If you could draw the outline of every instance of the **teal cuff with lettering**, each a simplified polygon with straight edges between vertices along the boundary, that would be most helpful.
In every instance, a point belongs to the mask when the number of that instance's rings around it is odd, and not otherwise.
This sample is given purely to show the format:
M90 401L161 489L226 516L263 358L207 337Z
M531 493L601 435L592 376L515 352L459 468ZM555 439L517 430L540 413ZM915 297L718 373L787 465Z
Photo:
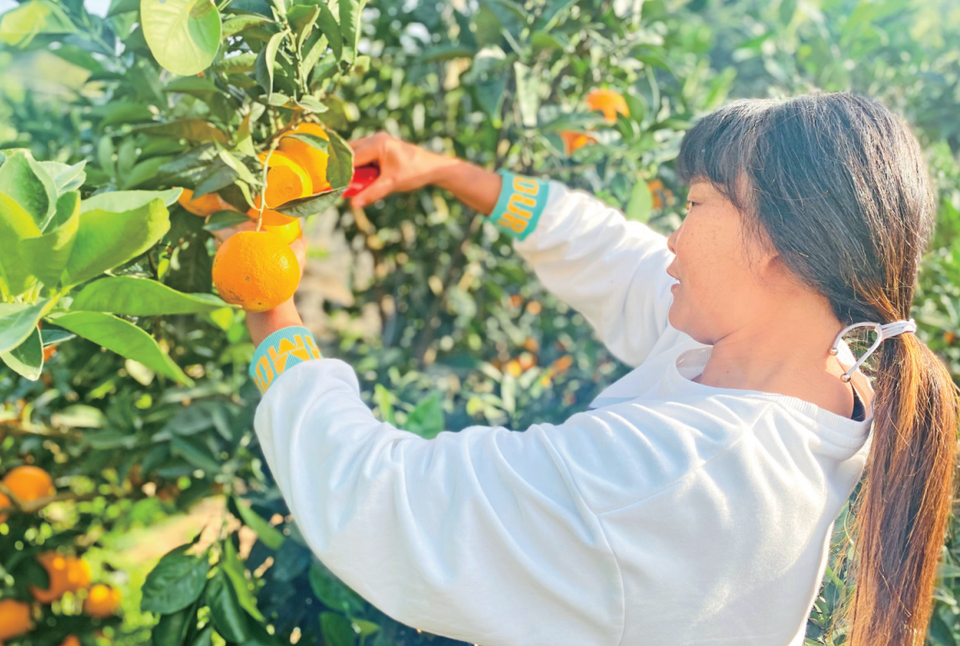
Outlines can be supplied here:
M548 198L548 182L515 174L501 168L498 172L504 180L497 204L490 216L492 223L508 235L522 241L535 229Z
M290 326L274 332L261 342L255 352L249 371L261 393L265 392L278 376L291 367L309 360L322 358L312 334L307 328L299 326Z

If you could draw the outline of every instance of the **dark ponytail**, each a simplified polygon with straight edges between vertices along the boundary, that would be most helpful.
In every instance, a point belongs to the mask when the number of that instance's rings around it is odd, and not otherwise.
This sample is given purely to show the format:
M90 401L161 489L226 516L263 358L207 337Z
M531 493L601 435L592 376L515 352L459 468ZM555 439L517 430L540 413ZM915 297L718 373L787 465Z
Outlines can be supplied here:
M900 120L878 102L845 93L806 95L787 101L751 100L732 103L701 120L684 138L677 166L681 180L708 179L746 215L747 231L761 244L773 245L789 269L807 286L825 297L842 326L866 321L884 324L909 319L921 256L930 240L935 218L935 204L918 142ZM944 364L914 334L906 333L885 340L863 370L874 378L873 427L863 484L854 506L854 558L851 571L855 591L846 610L850 646L917 646L923 644L932 609L932 589L954 491L960 394Z

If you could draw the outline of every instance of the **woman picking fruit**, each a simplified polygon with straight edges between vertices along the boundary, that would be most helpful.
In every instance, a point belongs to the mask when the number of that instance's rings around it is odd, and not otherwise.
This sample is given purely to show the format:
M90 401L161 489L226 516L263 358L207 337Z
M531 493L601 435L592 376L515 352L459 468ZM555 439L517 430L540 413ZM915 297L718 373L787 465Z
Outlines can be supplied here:
M959 401L948 371L918 338L910 314L919 258L934 223L931 193L917 142L899 119L875 101L839 93L733 103L704 118L684 138L677 167L689 190L689 213L669 239L587 195L554 182L486 170L379 134L353 142L357 164L378 163L383 175L353 199L356 206L431 184L446 188L466 204L488 215L546 286L584 315L613 353L636 368L563 424L537 424L521 432L478 425L427 440L377 420L361 399L355 370L337 358L322 358L291 301L246 318L257 349L251 371L264 396L254 420L266 459L307 543L327 567L385 613L416 628L486 646L526 644L674 644L799 645L826 565L833 522L862 475L867 474L856 516L856 589L848 644L921 644L930 614L932 584L951 500ZM861 326L877 331L877 342L858 359L843 338ZM875 351L879 362L870 376L857 369Z

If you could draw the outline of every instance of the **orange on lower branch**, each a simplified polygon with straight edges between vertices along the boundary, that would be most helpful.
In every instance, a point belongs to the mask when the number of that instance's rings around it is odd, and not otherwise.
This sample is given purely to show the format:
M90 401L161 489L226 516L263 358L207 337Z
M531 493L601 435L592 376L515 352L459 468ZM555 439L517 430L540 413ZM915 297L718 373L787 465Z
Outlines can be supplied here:
M41 553L36 560L43 566L49 576L49 586L45 589L41 589L35 586L30 586L30 592L36 600L42 603L51 603L59 599L67 592L76 592L90 585L91 575L89 565L81 558L61 555L55 551Z
M86 598L83 603L83 612L89 616L97 618L106 618L115 614L120 605L122 598L120 591L106 584L95 584L90 589Z
M13 468L4 477L2 482L21 502L28 502L55 495L56 491L52 478L48 473L39 467L26 465Z
M274 208L292 200L312 195L313 187L310 175L303 167L282 151L274 150L269 156L269 162L267 153L262 153L259 157L262 163L266 164L268 169L264 194L267 208ZM259 207L259 202L255 202Z
M61 646L81 646L81 643L79 639L76 635L71 634L66 637L60 645Z
M598 142L595 138L584 133L564 130L557 133L564 143L566 154L570 155L578 149L589 144Z
M216 193L207 193L195 199L193 197L194 191L184 188L178 199L178 203L186 210L196 215L204 217L215 212L225 210L236 210L233 206L224 200Z
M629 116L629 110L626 102L622 95L613 90L605 88L598 88L590 92L586 98L586 103L591 111L602 111L606 121L610 123L616 123L618 113Z
M29 632L33 627L29 605L23 602L8 598L0 600L0 640L14 638Z
M299 262L282 235L272 231L242 231L231 236L220 248L215 256L213 264L213 282L223 299L248 311L259 312L270 310L292 297L298 285L300 277Z
M330 189L327 176L328 153L318 149L303 141L285 136L279 140L278 149L290 157L309 173L313 185L312 192L316 193ZM289 134L302 134L311 135L329 141L329 137L323 127L317 124L304 122L292 129Z
M2 493L0 493L0 509L12 507L12 502L9 497ZM7 513L0 513L0 524L6 522L8 515Z

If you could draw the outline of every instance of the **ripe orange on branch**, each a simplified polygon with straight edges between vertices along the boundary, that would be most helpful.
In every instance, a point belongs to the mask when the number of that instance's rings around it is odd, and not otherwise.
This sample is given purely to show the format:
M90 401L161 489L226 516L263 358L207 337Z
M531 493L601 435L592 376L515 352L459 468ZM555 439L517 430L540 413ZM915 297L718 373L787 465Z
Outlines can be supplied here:
M55 495L56 491L51 476L41 468L28 465L16 467L8 472L1 482L22 502L29 502Z
M613 90L605 88L600 88L592 90L587 96L586 101L588 106L591 111L602 111L607 122L612 123L616 122L618 113L629 116L629 110L625 100L622 95Z
M278 149L295 161L310 175L312 182L312 193L317 193L331 188L327 180L326 174L328 161L328 153L318 149L303 141L287 136L280 138ZM326 131L318 124L304 122L291 130L289 134L302 134L311 135L329 141Z
M598 142L595 138L584 133L572 131L559 131L558 134L564 142L565 150L567 155L571 155L576 150L589 144Z
M267 208L274 208L292 200L312 195L313 191L313 184L309 173L296 161L281 150L275 150L269 155L263 152L259 157L260 161L267 165L268 170L266 179L265 200ZM259 208L259 196L255 201L255 205Z
M36 600L42 603L51 603L59 599L67 592L75 592L87 587L90 583L91 577L89 565L80 558L62 555L54 551L49 551L38 555L37 560L48 573L49 585L47 589L41 589L35 586L30 586L30 591Z
M90 589L86 598L83 603L83 612L89 616L99 618L106 618L115 614L120 605L122 597L120 591L106 584L95 584Z
M0 640L14 638L30 631L33 627L29 605L20 601L9 599L0 599Z
M300 269L298 260L282 235L274 231L242 231L230 237L218 250L213 263L213 281L222 298L227 302L242 307L245 311L260 312L270 310L292 297L299 283Z
M224 200L216 193L207 193L195 199L193 197L194 191L184 188L177 202L189 212L199 216L205 217L210 214L224 210L236 210L233 206Z

